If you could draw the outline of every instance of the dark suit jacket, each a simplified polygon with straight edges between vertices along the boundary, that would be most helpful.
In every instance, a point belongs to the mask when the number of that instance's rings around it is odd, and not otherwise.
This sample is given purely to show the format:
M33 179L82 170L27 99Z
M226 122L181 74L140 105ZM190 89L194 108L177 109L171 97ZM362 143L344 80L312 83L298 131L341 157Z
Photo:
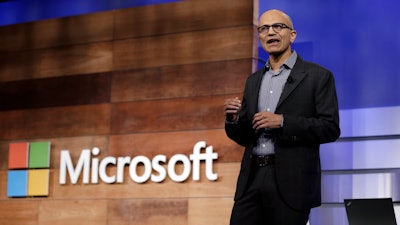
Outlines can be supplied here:
M321 173L319 149L320 144L335 141L340 135L338 105L334 79L332 73L319 65L304 61L298 56L297 60L285 85L276 109L275 113L284 115L284 123L282 128L274 130L275 148L275 168L278 188L284 200L292 207L298 209L307 209L321 205ZM256 136L251 124L252 119L257 110L259 90L264 70L259 70L247 78L238 122L233 124L226 123L225 128L228 137L245 147L235 197L236 201L243 195L248 181L251 166L252 150Z

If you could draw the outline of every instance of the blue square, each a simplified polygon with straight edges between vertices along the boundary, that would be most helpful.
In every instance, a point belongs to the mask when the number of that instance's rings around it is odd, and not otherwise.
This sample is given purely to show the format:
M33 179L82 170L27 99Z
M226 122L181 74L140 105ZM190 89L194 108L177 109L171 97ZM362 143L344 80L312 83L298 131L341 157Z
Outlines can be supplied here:
M12 171L8 171L8 186L7 193L8 197L25 197L27 196L28 178L28 171L26 170L10 170Z

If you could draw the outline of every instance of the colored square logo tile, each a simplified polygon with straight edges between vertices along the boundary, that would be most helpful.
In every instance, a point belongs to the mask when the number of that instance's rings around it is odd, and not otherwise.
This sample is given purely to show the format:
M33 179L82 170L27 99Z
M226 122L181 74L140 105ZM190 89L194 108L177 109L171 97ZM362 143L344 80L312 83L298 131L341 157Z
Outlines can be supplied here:
M27 142L22 142L18 143L10 143L9 148L8 168L11 169L24 169L28 167L28 161L29 143Z
M28 183L27 185L28 177L28 171L26 170L10 170L12 171L8 171L8 182L7 189L8 197L26 197L27 195L27 191Z
M28 170L28 196L47 196L49 191L48 189L49 185L49 169L37 169L33 170Z
M31 168L49 168L50 161L50 143L48 142L31 142L29 146L29 158L28 167Z

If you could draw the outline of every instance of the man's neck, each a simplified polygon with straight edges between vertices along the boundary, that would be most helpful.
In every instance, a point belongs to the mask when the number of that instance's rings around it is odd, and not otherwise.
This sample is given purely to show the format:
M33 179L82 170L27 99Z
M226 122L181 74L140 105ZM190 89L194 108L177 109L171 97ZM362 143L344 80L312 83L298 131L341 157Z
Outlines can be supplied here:
M287 60L291 55L292 53L290 49L280 54L275 54L277 55L271 54L270 53L269 59L269 63L273 71L278 72L280 68L283 64L283 63L287 61Z

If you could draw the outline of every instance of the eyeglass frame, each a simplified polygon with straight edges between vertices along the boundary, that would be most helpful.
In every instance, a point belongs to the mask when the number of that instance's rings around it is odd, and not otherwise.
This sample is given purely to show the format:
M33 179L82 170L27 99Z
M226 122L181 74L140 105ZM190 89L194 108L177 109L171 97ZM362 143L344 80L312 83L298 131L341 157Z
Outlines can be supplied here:
M257 28L259 34L264 34L268 33L269 30L272 26L272 28L275 33L279 33L280 32L284 29L285 29L293 30L294 29L283 23L275 23L271 25L263 25ZM278 31L275 29L278 28Z

